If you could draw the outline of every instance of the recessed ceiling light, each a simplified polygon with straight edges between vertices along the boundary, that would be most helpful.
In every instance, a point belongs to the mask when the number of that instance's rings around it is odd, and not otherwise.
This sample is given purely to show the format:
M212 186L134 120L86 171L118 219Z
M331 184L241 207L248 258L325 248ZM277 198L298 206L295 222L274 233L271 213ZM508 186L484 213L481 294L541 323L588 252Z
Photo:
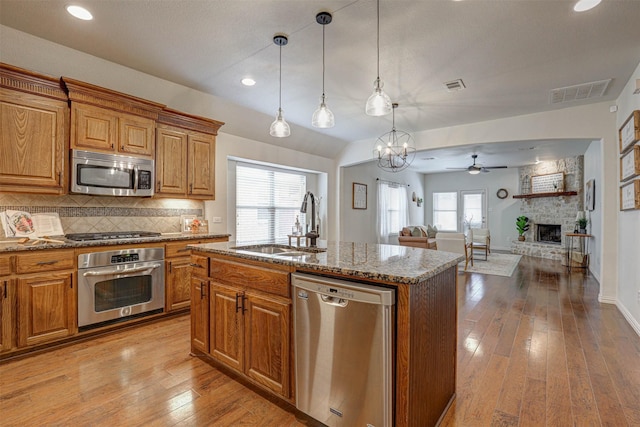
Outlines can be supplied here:
M74 5L67 5L66 8L67 12L73 16L79 19L84 20L92 20L93 18L92 14L86 9L80 6Z
M574 6L574 11L579 12L581 12L589 10L593 8L598 5L601 1L602 0L579 0Z
M256 84L256 82L254 79L246 77L241 80L241 83L246 86L252 86Z

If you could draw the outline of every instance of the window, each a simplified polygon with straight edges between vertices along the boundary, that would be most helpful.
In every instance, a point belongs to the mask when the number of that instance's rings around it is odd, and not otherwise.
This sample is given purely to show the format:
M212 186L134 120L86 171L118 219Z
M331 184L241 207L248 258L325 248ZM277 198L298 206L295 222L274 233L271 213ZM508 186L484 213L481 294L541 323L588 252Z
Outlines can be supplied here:
M297 215L304 231L305 227L305 215L299 212L306 190L306 176L301 173L238 163L236 169L236 242L241 243L264 243L280 241L287 241L287 235L291 233Z
M378 181L378 243L389 243L389 237L398 234L402 227L406 226L408 221L408 201L406 189L404 186L390 182Z
M439 193L433 192L433 220L434 226L438 228L441 231L457 231L457 192L445 192Z

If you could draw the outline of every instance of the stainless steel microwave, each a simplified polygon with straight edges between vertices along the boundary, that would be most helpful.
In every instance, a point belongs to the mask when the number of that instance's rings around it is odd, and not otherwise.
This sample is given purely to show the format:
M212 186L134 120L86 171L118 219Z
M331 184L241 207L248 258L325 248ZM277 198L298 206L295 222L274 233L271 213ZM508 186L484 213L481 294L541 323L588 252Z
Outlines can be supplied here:
M154 195L154 161L150 159L77 150L72 150L71 192L92 195L129 196L148 197Z

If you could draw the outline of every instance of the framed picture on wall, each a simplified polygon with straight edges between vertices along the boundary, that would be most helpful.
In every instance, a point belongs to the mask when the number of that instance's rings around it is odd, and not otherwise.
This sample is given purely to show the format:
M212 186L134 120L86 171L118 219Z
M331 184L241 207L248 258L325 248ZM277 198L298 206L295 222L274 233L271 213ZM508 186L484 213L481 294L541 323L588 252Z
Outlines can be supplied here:
M585 190L585 209L592 212L595 208L595 179L591 179L586 183Z
M354 181L352 189L352 209L367 209L367 184L355 183Z

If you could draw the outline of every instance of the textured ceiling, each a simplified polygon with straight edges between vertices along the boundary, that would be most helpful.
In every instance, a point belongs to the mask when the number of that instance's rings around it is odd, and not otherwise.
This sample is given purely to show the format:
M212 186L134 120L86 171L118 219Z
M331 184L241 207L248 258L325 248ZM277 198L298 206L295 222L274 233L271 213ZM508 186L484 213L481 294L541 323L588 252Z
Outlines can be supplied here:
M375 138L391 128L391 116L377 118L364 115L364 105L376 76L376 3L372 0L194 0L85 0L78 2L92 11L95 19L89 22L75 20L63 10L67 0L0 0L0 23L7 26L182 85L207 92L244 109L248 118L214 117L227 123L223 131L332 158L350 141ZM401 104L396 113L396 127L412 132L550 110L616 99L640 61L640 0L604 0L597 8L581 14L572 11L573 1L557 0L429 0L380 0L380 74L393 101ZM336 117L336 127L322 131L311 127L311 117L321 94L322 27L314 21L318 11L330 11L334 21L326 27L326 101ZM605 79L613 79L603 98L553 105L549 104L550 89ZM282 139L269 137L268 129L278 107L278 47L271 41L276 32L289 35L289 44L283 48L282 104L287 121L292 125L292 137ZM468 89L449 93L442 83L461 78ZM244 76L252 76L258 83L250 88L240 85Z

